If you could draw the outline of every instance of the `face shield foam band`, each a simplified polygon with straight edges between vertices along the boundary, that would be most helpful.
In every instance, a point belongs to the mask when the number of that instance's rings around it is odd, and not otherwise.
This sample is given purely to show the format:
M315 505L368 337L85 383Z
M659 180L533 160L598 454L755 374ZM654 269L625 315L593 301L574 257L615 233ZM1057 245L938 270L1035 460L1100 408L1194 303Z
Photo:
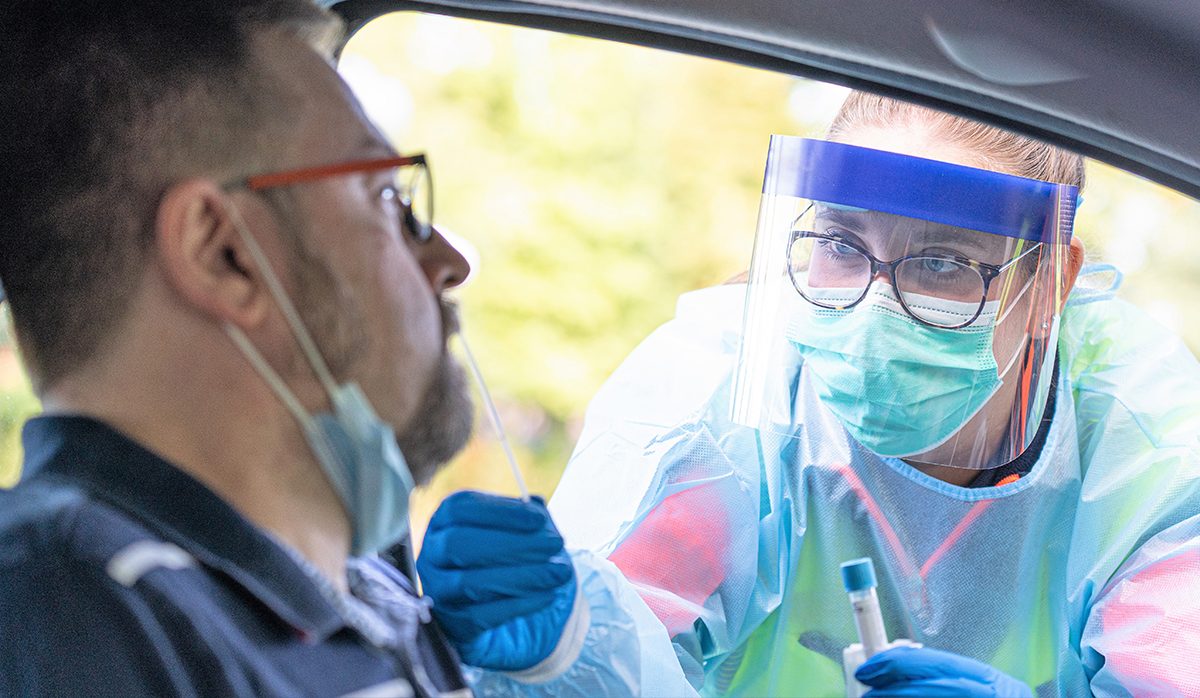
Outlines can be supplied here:
M1034 242L1057 243L1070 240L1078 188L944 162L826 141L794 138L778 141L776 176L764 178L764 195L793 197L876 211Z

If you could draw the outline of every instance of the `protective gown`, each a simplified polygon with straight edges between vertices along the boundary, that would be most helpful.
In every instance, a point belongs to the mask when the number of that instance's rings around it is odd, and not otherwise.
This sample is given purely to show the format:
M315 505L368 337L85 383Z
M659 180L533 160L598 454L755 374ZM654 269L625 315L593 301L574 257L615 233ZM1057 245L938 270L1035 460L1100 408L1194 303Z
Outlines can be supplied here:
M557 680L523 687L530 692L677 695L694 689L703 695L844 696L840 652L858 638L837 568L842 561L869 555L878 570L880 600L888 633L980 660L1029 684L1037 695L1200 695L1200 482L1200 366L1181 341L1121 300L1080 288L1070 298L1060 325L1056 408L1039 458L1029 473L1011 485L974 489L956 487L925 475L899 460L876 456L858 445L814 396L799 363L784 377L794 388L794 432L785 436L735 425L729 420L730 380L736 364L745 286L729 285L686 294L679 302L677 317L652 334L611 377L589 408L584 434L549 507L569 545L594 551L575 558L585 590L603 576L607 590L592 608L623 598L627 628L610 632L595 626L580 651L579 666L627 666L625 681L612 672L582 683Z

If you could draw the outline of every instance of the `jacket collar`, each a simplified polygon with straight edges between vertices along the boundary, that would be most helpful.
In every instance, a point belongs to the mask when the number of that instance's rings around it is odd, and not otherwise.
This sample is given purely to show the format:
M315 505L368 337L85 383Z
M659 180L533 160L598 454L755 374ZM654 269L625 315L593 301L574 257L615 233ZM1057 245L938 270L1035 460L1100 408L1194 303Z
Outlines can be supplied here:
M102 501L129 514L158 535L188 551L204 565L228 577L262 603L306 642L319 642L345 626L345 622L279 543L249 522L220 497L191 476L104 423L85 416L41 416L27 422L22 435L25 454L23 481L50 478L70 481Z

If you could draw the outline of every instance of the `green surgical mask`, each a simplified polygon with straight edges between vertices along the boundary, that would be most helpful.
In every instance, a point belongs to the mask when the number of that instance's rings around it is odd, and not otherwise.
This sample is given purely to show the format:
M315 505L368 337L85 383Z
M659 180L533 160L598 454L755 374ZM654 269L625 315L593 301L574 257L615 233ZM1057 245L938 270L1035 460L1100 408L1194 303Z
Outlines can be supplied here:
M972 325L959 329L944 329L924 325L904 312L889 286L878 283L859 304L848 310L826 310L802 302L787 330L787 337L803 356L805 369L822 402L860 444L880 456L905 457L923 453L941 445L962 428L995 393L1026 342L1021 343L1003 372L998 369L993 350L993 338L1000 302L989 301ZM929 298L924 300L947 314L970 318L977 305Z

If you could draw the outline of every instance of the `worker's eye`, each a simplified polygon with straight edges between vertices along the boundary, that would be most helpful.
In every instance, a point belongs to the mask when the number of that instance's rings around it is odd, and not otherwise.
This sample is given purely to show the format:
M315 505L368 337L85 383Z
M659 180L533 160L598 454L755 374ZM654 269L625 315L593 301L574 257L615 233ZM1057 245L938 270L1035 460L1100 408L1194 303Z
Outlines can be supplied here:
M824 250L828 254L840 256L860 255L861 254L854 244L855 236L847 231L837 228L828 228L824 233L824 237L819 239L818 243Z
M839 240L827 240L820 243L818 243L828 247L832 254L835 254L841 256L856 254L857 250L853 247Z
M960 272L964 266L961 262L943 257L923 257L917 259L923 271L932 274L943 274Z

